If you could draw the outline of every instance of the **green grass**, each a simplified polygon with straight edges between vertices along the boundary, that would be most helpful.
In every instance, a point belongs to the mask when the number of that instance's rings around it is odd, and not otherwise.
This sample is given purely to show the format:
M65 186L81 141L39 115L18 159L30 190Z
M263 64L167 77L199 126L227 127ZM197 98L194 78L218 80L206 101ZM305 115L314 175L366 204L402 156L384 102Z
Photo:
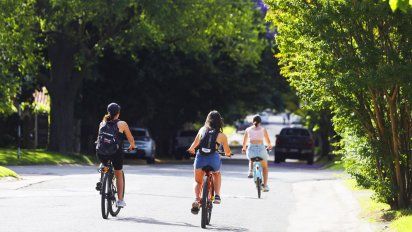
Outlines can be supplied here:
M407 210L409 211L398 211L398 216L397 214L396 219L391 222L390 227L393 230L399 232L408 232L412 231L412 210Z
M89 157L82 155L64 155L59 153L49 152L42 149L30 150L22 150L21 157L19 160L17 157L17 149L0 149L0 165L27 165L50 164L91 164L93 163Z
M7 168L0 166L0 178L6 177L10 177L19 178L19 176L13 171Z
M347 187L356 193L359 203L361 207L361 217L365 218L371 222L383 222L390 223L390 227L391 231L398 232L408 232L412 231L412 210L391 210L389 205L385 203L378 202L372 198L373 192L372 190L363 188L363 187L357 185L355 179L346 179L345 183Z
M337 171L341 171L345 170L343 165L343 161L339 161L341 160L337 161L333 161L331 165L328 168L328 169Z

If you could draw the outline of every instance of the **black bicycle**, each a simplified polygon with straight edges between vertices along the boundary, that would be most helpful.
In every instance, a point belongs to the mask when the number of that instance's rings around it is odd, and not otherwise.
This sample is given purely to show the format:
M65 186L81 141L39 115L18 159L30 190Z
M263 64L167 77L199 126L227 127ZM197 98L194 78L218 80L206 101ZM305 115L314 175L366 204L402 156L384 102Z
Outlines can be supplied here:
M213 177L213 173L215 170L210 166L206 166L201 169L205 172L203 179L202 193L201 200L201 227L206 229L206 225L209 225L211 220L213 205L213 203L215 195ZM224 157L224 153L220 152L218 153ZM231 156L233 155L232 153Z
M108 218L109 213L114 217L118 215L122 207L117 207L116 203L118 199L117 195L116 178L114 174L114 169L110 160L107 164L102 165L99 169L100 174L101 173L100 185L101 205L101 212L104 219ZM125 191L125 180L124 173L122 170L123 176L123 198Z

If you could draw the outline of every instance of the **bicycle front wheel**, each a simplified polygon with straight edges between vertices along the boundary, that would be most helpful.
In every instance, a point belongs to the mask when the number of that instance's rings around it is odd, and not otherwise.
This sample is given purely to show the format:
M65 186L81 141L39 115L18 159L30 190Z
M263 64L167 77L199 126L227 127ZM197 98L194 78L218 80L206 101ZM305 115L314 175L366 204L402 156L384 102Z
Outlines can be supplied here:
M109 210L109 203L108 199L110 194L110 187L109 178L109 174L105 173L107 174L104 174L102 179L101 198L101 211L103 219L107 219L108 218Z
M118 200L116 183L113 182L114 178L111 178L110 182L111 190L111 194L109 206L109 210L110 214L114 217L118 215L121 209L120 207L117 207L116 202ZM124 172L122 172L123 182L123 190L122 195L124 199L125 187L125 179Z
M258 198L261 198L262 185L262 181L261 178L258 177L256 181L256 185L258 194Z
M202 228L206 228L206 226L208 223L208 192L209 194L208 187L208 178L206 175L203 179L202 199L201 206L202 206L201 213L201 226Z

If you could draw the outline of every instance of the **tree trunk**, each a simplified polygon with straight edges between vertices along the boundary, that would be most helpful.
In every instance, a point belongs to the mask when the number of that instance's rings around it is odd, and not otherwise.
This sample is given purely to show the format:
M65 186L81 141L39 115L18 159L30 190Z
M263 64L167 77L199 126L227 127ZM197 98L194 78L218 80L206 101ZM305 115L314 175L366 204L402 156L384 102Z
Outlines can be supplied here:
M392 149L393 154L396 179L398 190L397 199L397 203L399 208L405 208L406 206L405 195L406 197L405 190L404 181L400 164L400 153L399 148L400 142L399 140L397 112L396 106L397 108L396 99L397 101L398 88L396 87L392 96L388 97L389 111L389 115L391 123L392 141L393 151Z
M73 153L74 149L74 130L75 126L74 111L75 100L81 83L81 77L74 72L74 56L77 48L70 42L70 39L63 36L56 37L55 43L49 46L48 53L51 64L50 77L46 85L49 91L51 103L50 122L49 141L48 150L66 153Z

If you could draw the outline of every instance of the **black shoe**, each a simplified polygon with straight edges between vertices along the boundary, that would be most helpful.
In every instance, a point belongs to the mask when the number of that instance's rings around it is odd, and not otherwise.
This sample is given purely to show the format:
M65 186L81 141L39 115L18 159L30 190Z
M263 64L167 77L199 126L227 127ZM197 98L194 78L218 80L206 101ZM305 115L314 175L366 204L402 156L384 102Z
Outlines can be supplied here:
M196 201L192 203L191 213L195 215L197 215L200 209L200 205L198 201Z
M102 185L102 183L101 182L97 182L96 185L95 189L98 191L101 191Z

